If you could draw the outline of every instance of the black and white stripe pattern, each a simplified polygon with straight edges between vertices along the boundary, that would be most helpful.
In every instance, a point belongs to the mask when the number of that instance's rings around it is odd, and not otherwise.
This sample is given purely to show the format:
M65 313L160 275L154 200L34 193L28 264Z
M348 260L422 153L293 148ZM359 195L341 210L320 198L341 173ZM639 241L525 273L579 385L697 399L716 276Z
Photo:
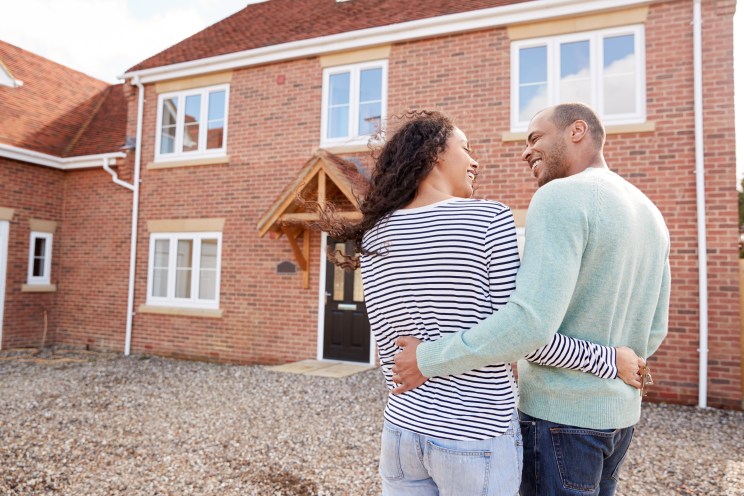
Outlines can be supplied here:
M383 373L389 388L393 388L392 373L393 357L399 350L394 341L401 336L412 336L425 341L438 339L443 335L468 329L504 305L514 289L519 260L513 216L507 206L496 202L467 199L452 199L425 207L397 211L366 233L363 242L366 250L381 254L362 256L362 273L366 304L371 327L376 339ZM456 376L430 378L423 386L402 395L389 395L384 417L394 424L421 434L447 439L484 439L501 434L508 428L518 395L510 363L492 365ZM529 358L536 363L592 372L602 377L613 378L616 374L614 349L595 345L557 334L550 344L532 353Z

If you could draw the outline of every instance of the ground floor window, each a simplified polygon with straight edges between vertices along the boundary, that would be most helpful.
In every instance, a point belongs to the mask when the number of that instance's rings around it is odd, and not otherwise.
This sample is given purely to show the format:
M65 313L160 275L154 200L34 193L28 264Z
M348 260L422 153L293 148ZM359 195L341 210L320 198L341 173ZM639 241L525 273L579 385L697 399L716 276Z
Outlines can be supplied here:
M50 284L51 262L53 233L32 231L30 237L29 262L27 283L30 285L46 285Z
M151 305L218 309L219 305L219 294L221 243L222 234L218 232L206 233L153 233L150 237L150 244L148 270L148 292L147 303Z

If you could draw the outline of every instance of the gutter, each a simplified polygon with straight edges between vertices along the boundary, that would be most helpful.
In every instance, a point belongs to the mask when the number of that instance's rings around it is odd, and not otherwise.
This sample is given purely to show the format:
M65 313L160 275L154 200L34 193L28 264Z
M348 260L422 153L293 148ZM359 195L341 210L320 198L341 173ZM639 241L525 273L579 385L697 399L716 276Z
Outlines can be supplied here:
M276 62L330 53L464 32L562 17L571 17L589 12L604 11L650 4L656 0L536 0L502 6L428 18L279 44L157 67L127 72L117 77L123 79L139 77L142 84Z
M693 59L694 83L695 156L698 242L699 284L699 322L700 328L699 357L699 387L698 408L707 408L707 377L708 355L708 299L707 276L707 254L705 209L704 156L703 105L702 80L702 33L701 0L693 0Z
M136 257L138 222L139 192L140 188L141 144L143 117L144 95L144 87L139 76L134 76L132 82L138 89L138 98L137 119L134 172L133 187L132 223L131 233L130 262L127 310L124 355L129 357L131 350L131 341L134 312L133 308L134 300Z

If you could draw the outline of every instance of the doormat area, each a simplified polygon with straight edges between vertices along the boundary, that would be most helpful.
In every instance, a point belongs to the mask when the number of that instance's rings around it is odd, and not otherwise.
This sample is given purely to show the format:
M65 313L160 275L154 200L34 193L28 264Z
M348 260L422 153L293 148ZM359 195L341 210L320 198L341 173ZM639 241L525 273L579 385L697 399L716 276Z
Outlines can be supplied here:
M308 359L307 360L275 366L269 366L265 369L277 372L282 372L327 377L340 378L344 377L375 368L369 365L363 364L355 364L332 362Z

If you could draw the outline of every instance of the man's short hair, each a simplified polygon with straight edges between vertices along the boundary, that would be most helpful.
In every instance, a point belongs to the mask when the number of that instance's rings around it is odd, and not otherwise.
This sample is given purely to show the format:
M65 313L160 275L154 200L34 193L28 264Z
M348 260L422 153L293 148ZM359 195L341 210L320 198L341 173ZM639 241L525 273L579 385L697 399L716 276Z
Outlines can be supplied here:
M595 111L587 105L577 102L575 103L564 103L555 106L550 117L552 122L556 125L559 130L563 130L578 120L582 120L587 123L592 139L598 149L602 148L604 144L606 135L604 127Z

